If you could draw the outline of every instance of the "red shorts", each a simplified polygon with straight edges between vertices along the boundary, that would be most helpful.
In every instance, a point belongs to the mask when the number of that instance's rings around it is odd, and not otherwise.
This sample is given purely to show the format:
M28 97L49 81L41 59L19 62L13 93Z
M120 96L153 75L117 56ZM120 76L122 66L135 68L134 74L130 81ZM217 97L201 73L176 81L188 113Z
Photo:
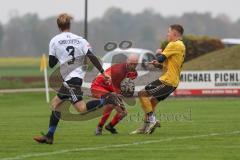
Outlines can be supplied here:
M93 97L98 98L102 98L100 97L107 93L112 92L110 91L109 90L105 88L100 86L94 85L95 86L91 86L91 93Z
M111 90L98 85L92 85L91 88L91 92L93 97L96 98L102 98L100 97L107 93L111 92ZM122 112L127 113L127 109L126 111L125 107L118 107L114 109L118 112L117 113L121 114L124 113ZM103 114L103 115L106 114L111 113L114 108L109 106L105 107Z

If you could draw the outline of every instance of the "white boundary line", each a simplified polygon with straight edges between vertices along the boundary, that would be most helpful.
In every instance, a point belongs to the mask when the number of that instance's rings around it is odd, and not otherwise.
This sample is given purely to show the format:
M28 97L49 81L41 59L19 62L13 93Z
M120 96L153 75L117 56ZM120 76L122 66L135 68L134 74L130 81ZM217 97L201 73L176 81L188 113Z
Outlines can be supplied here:
M2 89L1 88L0 93L17 93L32 92L44 92L45 90L45 88L26 88L24 89ZM52 91L52 89L49 90Z
M14 157L4 158L0 159L1 160L18 160L35 157L40 157L45 156L56 155L71 152L85 151L100 150L110 148L117 148L131 146L135 146L147 144L157 143L164 142L168 142L176 140L181 140L199 138L203 138L207 137L216 136L229 135L240 134L240 131L234 131L232 132L218 133L214 133L202 135L187 136L179 137L175 137L164 139L157 140L153 140L137 142L130 143L124 144L109 145L103 146L92 147L80 148L68 149L56 151L50 152L45 152L33 154L29 154L21 155Z

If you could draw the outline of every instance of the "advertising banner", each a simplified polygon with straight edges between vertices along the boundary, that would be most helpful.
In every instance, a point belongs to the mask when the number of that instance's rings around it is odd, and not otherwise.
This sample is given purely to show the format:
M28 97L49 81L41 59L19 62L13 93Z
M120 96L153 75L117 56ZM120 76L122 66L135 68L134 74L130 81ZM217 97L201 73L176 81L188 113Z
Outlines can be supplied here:
M177 89L174 93L174 96L205 96L212 95L212 96L216 95L223 96L240 96L240 70L225 70L223 71L183 71L181 75L181 78L180 83Z

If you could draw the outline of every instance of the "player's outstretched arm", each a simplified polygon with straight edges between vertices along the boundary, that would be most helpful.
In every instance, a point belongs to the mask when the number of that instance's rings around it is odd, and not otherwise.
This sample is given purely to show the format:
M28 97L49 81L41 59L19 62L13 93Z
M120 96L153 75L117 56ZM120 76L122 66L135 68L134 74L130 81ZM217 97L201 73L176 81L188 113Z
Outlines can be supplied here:
M110 81L111 78L104 73L104 69L103 69L101 64L96 56L89 50L88 51L86 55L87 55L87 56L95 67L99 70L100 73L102 73L106 81Z
M95 67L99 70L100 73L103 73L104 71L104 69L103 69L101 64L96 56L89 50L88 51L86 55L87 55L87 56Z
M49 55L49 67L52 68L58 63L58 59L54 56L53 55Z

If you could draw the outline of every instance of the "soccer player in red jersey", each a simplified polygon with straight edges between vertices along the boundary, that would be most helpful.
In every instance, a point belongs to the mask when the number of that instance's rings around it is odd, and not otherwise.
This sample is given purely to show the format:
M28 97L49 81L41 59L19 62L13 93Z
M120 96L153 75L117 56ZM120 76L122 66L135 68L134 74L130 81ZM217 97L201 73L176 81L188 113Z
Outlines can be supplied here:
M121 94L121 91L120 86L122 81L126 78L130 78L131 80L136 79L137 75L136 67L138 63L138 57L136 54L133 54L129 55L126 62L125 63L115 64L109 68L105 71L105 75L107 75L111 77L111 81L110 83L105 81L103 76L102 75L98 75L93 81L91 87L91 92L94 98L100 98L104 96L104 95L108 93L113 92L117 94ZM127 111L124 106L116 108L115 106L116 113L110 123L105 126L105 129L112 133L113 134L117 134L117 130L113 127L119 122L127 115ZM97 135L101 135L102 133L102 129L114 108L110 106L106 106L104 110L103 114L97 126L95 134Z

